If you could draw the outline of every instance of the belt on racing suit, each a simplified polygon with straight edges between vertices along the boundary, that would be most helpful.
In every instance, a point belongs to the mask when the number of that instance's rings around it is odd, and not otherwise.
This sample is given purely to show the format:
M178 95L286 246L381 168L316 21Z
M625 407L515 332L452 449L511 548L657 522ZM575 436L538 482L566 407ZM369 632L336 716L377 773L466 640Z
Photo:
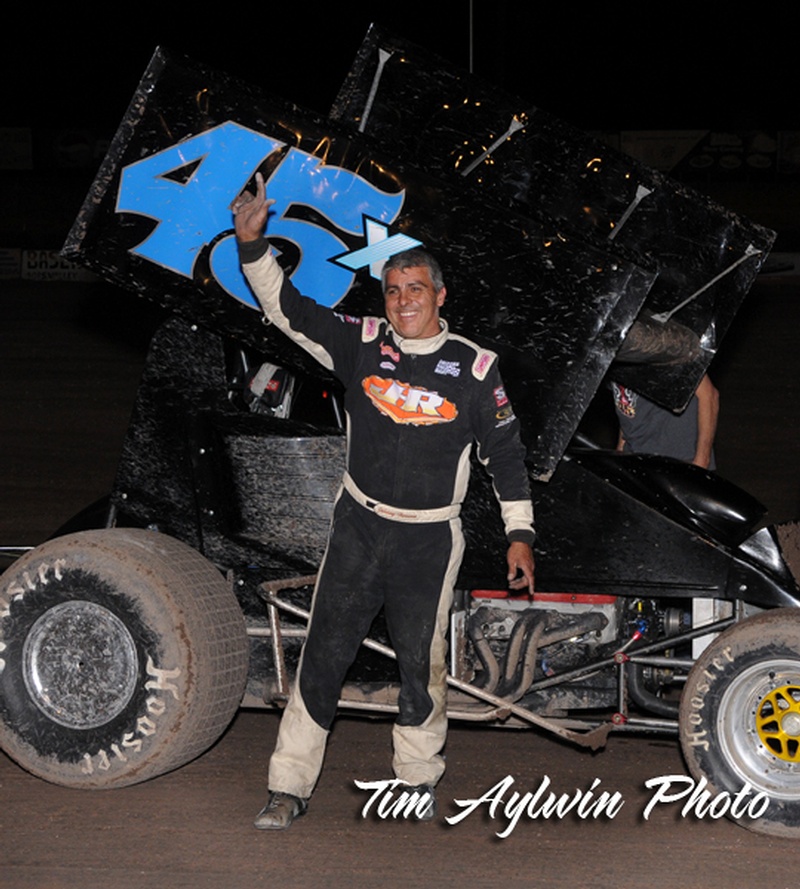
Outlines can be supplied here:
M345 472L343 478L344 487L356 502L380 516L389 520L407 523L428 523L448 521L459 516L461 504L452 504L444 507L414 510L397 507L376 501L366 496L356 484L348 472Z

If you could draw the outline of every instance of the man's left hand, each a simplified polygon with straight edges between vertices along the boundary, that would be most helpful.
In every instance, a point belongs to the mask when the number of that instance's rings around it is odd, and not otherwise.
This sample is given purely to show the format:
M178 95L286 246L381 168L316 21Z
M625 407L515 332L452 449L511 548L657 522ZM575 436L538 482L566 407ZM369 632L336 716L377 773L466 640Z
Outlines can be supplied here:
M534 591L534 562L532 548L526 543L515 541L510 544L507 555L509 588L513 590L527 589L531 596ZM521 576L517 576L521 571Z

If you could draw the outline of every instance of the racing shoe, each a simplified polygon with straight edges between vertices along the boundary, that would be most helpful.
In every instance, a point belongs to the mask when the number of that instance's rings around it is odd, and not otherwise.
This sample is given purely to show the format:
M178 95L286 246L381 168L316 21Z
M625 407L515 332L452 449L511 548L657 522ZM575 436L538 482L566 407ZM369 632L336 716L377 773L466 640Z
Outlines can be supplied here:
M411 814L412 819L419 821L432 821L436 814L436 802L434 786L430 784L410 785L404 791L409 794L416 793L419 797L419 802L415 807ZM427 805L424 803L427 796Z
M254 824L257 829L263 829L282 830L288 828L295 819L305 814L308 806L308 800L281 791L271 791L269 797L268 802L256 817Z

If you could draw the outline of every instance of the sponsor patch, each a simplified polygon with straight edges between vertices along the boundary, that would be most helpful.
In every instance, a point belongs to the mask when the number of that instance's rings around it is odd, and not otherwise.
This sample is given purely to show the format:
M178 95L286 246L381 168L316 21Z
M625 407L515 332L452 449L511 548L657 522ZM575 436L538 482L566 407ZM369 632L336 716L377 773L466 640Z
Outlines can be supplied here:
M492 362L494 357L493 353L484 350L479 356L473 367L473 373L478 379L482 379L488 368Z
M358 325L362 323L362 319L359 317L349 315L336 312L333 314L340 320L346 323Z
M400 354L389 345L386 344L382 341L380 344L380 355L391 358L395 363L400 363Z
M501 386L494 389L494 395L495 401L498 407L502 407L508 404L508 398L505 392L505 388Z
M370 316L363 319L362 338L362 342L370 342L378 335L380 328L380 320L372 316Z
M459 415L456 406L439 393L375 375L371 375L362 382L364 392L380 412L397 423L422 426L450 422Z
M497 419L502 421L514 419L514 414L512 406L508 403L506 406L497 411L496 416Z
M455 377L460 376L460 362L456 361L449 361L442 359L440 359L435 369L434 373L441 375L447 375Z

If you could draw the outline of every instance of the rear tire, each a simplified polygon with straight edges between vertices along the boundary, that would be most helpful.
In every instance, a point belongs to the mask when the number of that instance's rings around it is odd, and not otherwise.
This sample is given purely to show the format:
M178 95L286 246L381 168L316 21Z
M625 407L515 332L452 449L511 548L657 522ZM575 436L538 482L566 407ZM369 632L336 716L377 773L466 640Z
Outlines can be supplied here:
M800 609L785 608L769 611L735 625L715 639L693 666L682 695L679 719L682 749L690 772L695 779L707 778L712 793L728 792L732 797L748 783L755 793L769 796L769 804L762 816L733 818L742 826L759 833L795 838L800 836Z
M209 748L228 726L242 698L248 668L248 643L241 610L225 579L205 558L182 542L155 532L138 529L109 529L80 532L51 540L15 562L0 579L0 748L27 770L53 783L80 788L111 788L137 783L180 767Z

